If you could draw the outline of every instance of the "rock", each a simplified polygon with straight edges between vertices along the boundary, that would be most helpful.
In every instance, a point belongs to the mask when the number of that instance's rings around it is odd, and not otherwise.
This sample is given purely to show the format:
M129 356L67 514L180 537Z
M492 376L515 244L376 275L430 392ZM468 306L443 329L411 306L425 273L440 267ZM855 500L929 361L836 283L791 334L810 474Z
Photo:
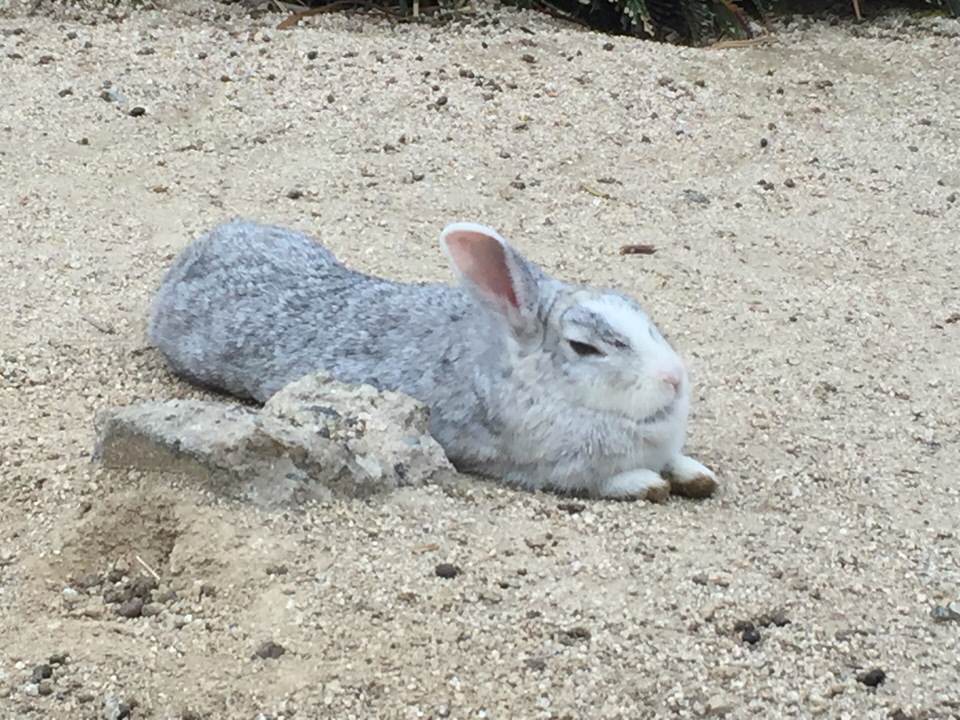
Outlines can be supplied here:
M546 663L544 659L540 657L533 657L525 660L524 665L528 668L535 671L540 672L546 669Z
M858 681L869 687L877 687L885 681L886 676L884 671L879 668L874 668L857 676Z
M141 617L152 617L158 615L164 611L165 607L162 603L156 602L151 602L143 605L141 612Z
M132 117L138 117L142 116L146 114L146 109L141 106L134 106L129 110L128 114Z
M935 606L931 611L931 616L935 621L940 622L960 621L960 601L955 601L943 606Z
M104 591L103 598L104 603L109 604L119 604L128 601L131 597L129 593L129 588L119 587L109 587Z
M461 569L457 566L450 563L440 563L435 568L435 572L436 576L446 579L451 579L462 573Z
M707 702L706 707L706 715L714 717L723 717L733 712L734 706L732 699L725 695L721 694L713 695Z
M279 644L271 640L269 640L260 645L254 654L254 658L267 659L277 659L286 653L286 648Z
M683 194L686 200L691 203L705 205L709 205L711 200L703 193L699 191L691 189L684 189Z
M130 582L128 592L131 597L139 597L147 602L152 596L153 591L157 589L158 584L155 578L147 576L141 576L134 579Z
M741 633L741 639L748 644L753 645L760 641L761 637L760 633L752 622L746 621L736 623L735 630Z
M327 500L336 497L361 498L390 491L401 486L421 485L454 472L438 443L429 434L429 409L421 403L397 392L379 392L371 386L342 384L321 373L310 375L283 388L259 410L235 404L194 400L154 402L103 412L97 416L97 441L93 457L105 466L185 474L207 483L213 490L265 506L293 505L308 499Z
M65 587L62 592L62 595L64 602L71 605L74 604L80 600L80 593L72 587Z
M138 597L134 597L123 603L117 608L116 612L119 616L130 619L141 617L144 605L143 599Z
M39 695L39 684L35 682L31 682L26 684L22 686L22 690L24 694L28 696L35 697Z
M561 631L557 638L560 643L566 645L573 645L581 642L585 642L590 640L592 636L591 630L583 626L575 626Z
M124 701L112 695L104 699L102 715L104 720L123 720L130 717L133 709L136 705L136 701Z
M54 689L53 686L52 681L47 679L40 682L38 688L38 692L40 696L48 696L52 694Z
M48 664L41 664L34 667L31 673L31 679L33 683L38 683L42 680L51 678L53 673L53 668Z

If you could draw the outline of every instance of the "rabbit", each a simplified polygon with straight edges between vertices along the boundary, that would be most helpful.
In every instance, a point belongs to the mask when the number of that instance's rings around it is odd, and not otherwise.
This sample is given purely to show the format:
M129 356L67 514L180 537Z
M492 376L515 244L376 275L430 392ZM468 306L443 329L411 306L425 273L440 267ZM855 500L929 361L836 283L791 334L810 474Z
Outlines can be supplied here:
M443 229L440 240L460 285L399 283L350 270L309 235L235 218L189 243L166 273L151 308L147 334L176 374L196 384L263 403L287 383L323 370L339 381L402 392L430 407L430 431L458 470L494 478L512 486L605 498L663 500L671 493L691 497L710 496L718 484L713 471L683 453L691 386L682 360L635 300L623 294L568 284L548 276L488 226L456 222Z

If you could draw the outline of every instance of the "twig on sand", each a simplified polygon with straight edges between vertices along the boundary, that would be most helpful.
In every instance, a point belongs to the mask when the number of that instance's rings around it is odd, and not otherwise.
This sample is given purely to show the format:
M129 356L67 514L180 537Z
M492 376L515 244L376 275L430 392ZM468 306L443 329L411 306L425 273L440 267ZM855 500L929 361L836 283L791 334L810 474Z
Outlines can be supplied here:
M609 194L592 187L585 183L581 183L581 189L586 192L596 197L601 198L607 200L614 200L613 196Z
M92 318L87 316L81 316L81 319L102 333L110 335L115 335L117 331L113 326L100 323Z
M427 552L431 552L439 549L439 545L435 543L427 543L413 548L413 552L416 554L422 554Z
M157 581L159 582L161 579L158 573L138 555L136 555L135 558L138 563Z
M648 244L629 244L621 246L619 253L622 255L632 255L636 254L649 255L655 254L656 250L655 246Z

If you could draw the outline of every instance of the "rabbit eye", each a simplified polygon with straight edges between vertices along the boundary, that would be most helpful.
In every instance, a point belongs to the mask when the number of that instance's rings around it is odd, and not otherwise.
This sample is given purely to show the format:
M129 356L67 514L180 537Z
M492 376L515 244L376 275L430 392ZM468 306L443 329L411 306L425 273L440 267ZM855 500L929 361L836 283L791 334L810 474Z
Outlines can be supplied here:
M605 354L601 350L589 344L572 340L568 340L569 344L576 354L581 357L588 356L600 356Z

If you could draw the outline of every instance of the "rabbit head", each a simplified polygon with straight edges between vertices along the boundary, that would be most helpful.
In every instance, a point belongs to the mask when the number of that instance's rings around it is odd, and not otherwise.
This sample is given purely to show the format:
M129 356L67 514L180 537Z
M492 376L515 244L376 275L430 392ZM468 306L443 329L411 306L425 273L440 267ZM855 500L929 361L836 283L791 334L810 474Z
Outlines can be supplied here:
M660 426L668 437L684 432L689 402L689 383L683 361L635 301L619 293L569 285L549 277L522 256L491 228L469 223L449 224L440 239L465 288L492 315L494 332L499 328L505 350L511 357L507 365L514 381L536 386L564 404L622 418L655 431Z

